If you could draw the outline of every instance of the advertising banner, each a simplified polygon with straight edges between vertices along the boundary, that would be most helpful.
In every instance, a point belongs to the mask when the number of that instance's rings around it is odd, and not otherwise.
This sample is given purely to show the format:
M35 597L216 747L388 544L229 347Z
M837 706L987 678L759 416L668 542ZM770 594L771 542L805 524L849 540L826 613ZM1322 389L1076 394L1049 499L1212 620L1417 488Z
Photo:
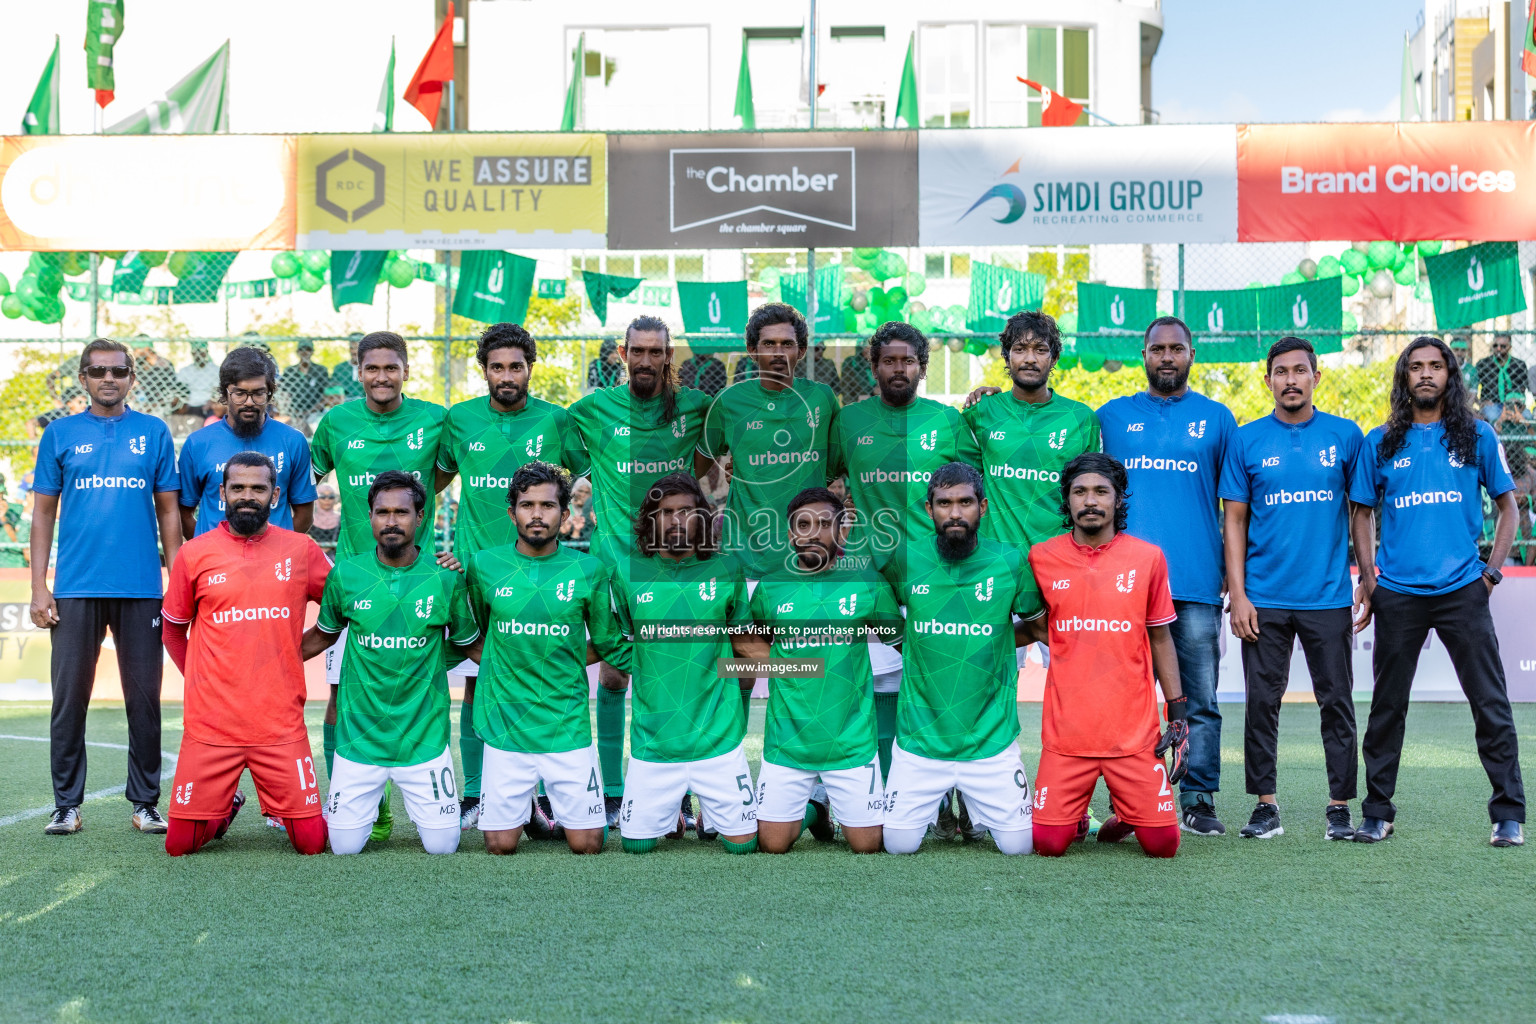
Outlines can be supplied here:
M376 133L372 134L299 136L297 143L297 248L363 250L420 248L447 249L606 248L606 136L586 133L510 134Z
M1496 317L1525 310L1526 306L1521 280L1517 245L1512 242L1490 242L1425 257L1425 261L1435 312L1437 327L1442 330L1451 330Z
M741 332L748 317L748 281L741 280L717 282L677 282L679 306L689 346L694 353L705 352L732 351L742 346L734 340L710 341L709 335L728 335Z
M1449 122L1441 123L1244 125L1238 127L1239 239L1243 242L1348 239L1412 241L1423 239L1521 240L1536 237L1536 125L1531 122Z
M611 162L609 245L614 249L701 248L779 248L916 245L917 221L913 202L917 189L917 132L902 131L873 132L758 133L740 132L608 136Z
M972 260L970 288L965 321L966 329L994 334L1002 331L1013 314L1027 310L1038 310L1043 302L1047 282L1044 275Z
M222 251L293 248L295 227L294 138L287 136L23 136L0 139L0 250L129 250Z
M944 130L921 133L919 144L919 240L923 246L1186 242L1227 242L1237 240L1236 126L1176 126Z

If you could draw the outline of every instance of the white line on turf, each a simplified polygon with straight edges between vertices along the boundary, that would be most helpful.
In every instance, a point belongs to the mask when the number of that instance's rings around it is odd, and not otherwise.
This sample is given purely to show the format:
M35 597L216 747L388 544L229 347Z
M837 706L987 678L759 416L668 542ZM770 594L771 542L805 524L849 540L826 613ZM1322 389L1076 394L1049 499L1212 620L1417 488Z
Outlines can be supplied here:
M1272 1014L1260 1018L1266 1024L1335 1024L1335 1018L1327 1016L1311 1014Z
M43 806L0 817L0 828L54 813L54 805ZM83 802L93 801L119 795L125 792L125 786L121 785L84 794ZM51 742L48 737L42 737L8 734L0 734L0 740L14 740L45 743ZM84 746L128 751L128 746L120 744L92 741L85 741ZM174 765L177 759L176 755L162 751L162 759Z

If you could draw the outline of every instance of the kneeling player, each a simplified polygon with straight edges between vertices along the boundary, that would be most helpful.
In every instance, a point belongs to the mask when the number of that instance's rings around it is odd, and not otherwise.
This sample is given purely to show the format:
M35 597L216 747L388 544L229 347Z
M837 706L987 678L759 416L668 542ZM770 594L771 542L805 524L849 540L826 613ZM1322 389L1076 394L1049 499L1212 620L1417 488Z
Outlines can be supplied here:
M822 676L814 678L774 678L769 694L758 788L759 850L772 853L787 853L806 826L821 840L833 837L826 803L807 804L819 779L854 853L877 853L881 848L884 793L880 770L868 631L888 641L899 635L902 619L889 584L874 572L838 566L850 513L833 492L821 486L803 490L788 505L789 541L797 557L793 566L764 575L749 603L757 628L751 640L739 645L744 657L824 660Z
M485 744L479 824L488 853L514 854L531 813L536 788L542 780L555 816L573 853L601 853L606 827L603 777L589 717L588 664L601 660L628 672L630 654L612 610L608 569L591 555L559 545L560 529L568 513L572 482L567 470L537 460L519 467L512 476L507 500L517 539L513 544L485 549L473 554L469 569L469 602L486 634L473 713L475 727Z
M177 765L166 847L172 857L191 853L224 834L245 800L238 787L242 771L249 768L265 812L283 821L292 846L301 854L319 854L325 849L326 829L303 712L306 690L300 654L302 625L307 602L320 600L331 564L312 539L267 523L271 510L280 499L276 467L270 458L257 452L239 452L226 461L220 495L227 509L227 520L182 546L172 567L162 613L164 645L185 679L184 732Z
M983 478L974 467L955 461L932 473L925 506L937 534L927 542L908 541L883 571L908 607L903 646L904 678L898 702L896 739L886 785L885 848L889 853L914 853L951 789L960 789L974 824L989 830L1000 852L1027 855L1032 849L1031 808L1027 775L1019 757L1016 646L1031 641L1028 620L1042 615L1040 596L1020 550L978 536L979 523L987 508ZM1014 612L1027 620L1013 623Z
M633 704L630 761L619 819L624 850L637 853L653 850L661 837L683 835L682 797L689 791L700 800L699 835L714 830L729 853L752 853L757 847L757 799L743 745L746 721L736 678L720 678L718 661L732 656L734 638L750 630L746 583L738 562L716 551L712 511L694 476L674 472L653 483L637 513L635 551L620 558L613 580L615 607L625 635L633 640Z
M1032 547L1029 560L1047 606L1048 627L1036 623L1036 637L1049 642L1051 657L1045 690L1042 731L1043 750L1034 804L1034 843L1037 854L1059 857L1073 841L1100 775L1105 778L1114 813L1099 829L1098 842L1117 843L1133 832L1148 856L1173 857L1180 841L1173 785L1184 776L1188 734L1175 649L1168 626L1175 618L1164 556L1158 547L1124 533L1127 512L1125 468L1113 458L1097 452L1076 456L1061 472L1062 512L1070 531ZM1169 728L1160 741L1154 690L1154 670L1166 696ZM1163 753L1174 750L1172 771L1164 765Z
M406 472L391 470L378 474L367 494L375 550L340 559L327 581L318 622L304 636L304 657L313 657L330 647L346 629L342 681L337 692L336 750L326 810L333 854L359 853L370 837L387 784L395 783L427 853L444 854L456 851L460 835L457 787L450 750L450 698L445 666L450 646L460 657L479 636L468 604L465 580L414 543L428 498L420 482Z

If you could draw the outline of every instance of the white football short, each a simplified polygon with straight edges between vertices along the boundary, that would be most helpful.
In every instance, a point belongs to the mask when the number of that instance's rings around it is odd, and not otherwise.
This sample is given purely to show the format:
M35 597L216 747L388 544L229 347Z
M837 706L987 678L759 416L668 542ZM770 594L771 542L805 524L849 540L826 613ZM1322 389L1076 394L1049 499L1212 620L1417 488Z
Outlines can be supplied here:
M477 678L480 670L479 665L472 660L466 658L456 666L448 670L450 673L464 677L471 678Z
M884 817L885 800L878 759L873 759L869 764L852 768L818 771L795 768L763 761L760 768L758 786L759 821L792 822L801 820L818 778L826 788L835 819L846 827L871 827L881 825Z
M333 687L339 685L341 676L341 667L349 633L347 628L343 628L335 642L325 650L324 655L325 680L327 685Z
M1032 829L1031 789L1015 741L999 753L983 759L965 761L929 759L903 750L898 739L893 745L890 768L886 783L886 826L895 829L924 828L935 821L940 802L953 787L962 792L973 823L978 826L1005 831Z
M739 744L734 750L708 759L686 762L650 762L631 756L624 785L623 806L620 816L620 830L623 837L633 839L659 838L675 830L682 796L689 791L699 799L704 825L726 836L754 834L756 830L757 808L756 793L743 747Z
M379 804L387 781L392 781L403 797L408 815L418 829L459 828L459 807L456 776L450 752L446 747L440 756L430 761L410 766L377 766L350 761L337 752L324 813L329 825L341 830L371 826L378 817Z
M542 779L556 822L569 829L599 829L606 824L602 774L596 745L555 753L532 753L505 751L486 744L482 769L479 828L483 831L499 831L519 828L528 822L537 785Z

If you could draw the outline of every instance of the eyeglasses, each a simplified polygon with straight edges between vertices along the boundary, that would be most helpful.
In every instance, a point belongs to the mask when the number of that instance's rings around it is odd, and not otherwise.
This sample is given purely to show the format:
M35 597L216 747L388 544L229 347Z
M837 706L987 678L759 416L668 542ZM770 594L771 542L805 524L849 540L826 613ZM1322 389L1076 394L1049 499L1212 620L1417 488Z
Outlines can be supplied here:
M239 388L229 388L228 393L230 399L233 404L244 404L248 402L255 404L264 404L269 396L269 391L264 388L247 391Z
M86 367L86 376L94 381L99 381L111 373L113 381L124 381L134 375L134 367L122 367L118 364L118 367Z

